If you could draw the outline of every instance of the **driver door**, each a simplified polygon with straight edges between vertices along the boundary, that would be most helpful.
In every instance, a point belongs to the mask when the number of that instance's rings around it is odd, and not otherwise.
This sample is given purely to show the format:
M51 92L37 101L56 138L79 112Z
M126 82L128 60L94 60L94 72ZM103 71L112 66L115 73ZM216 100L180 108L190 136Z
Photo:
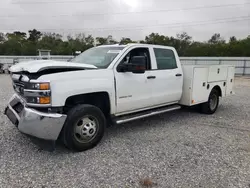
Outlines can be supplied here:
M114 70L115 72L116 90L116 99L117 111L116 109L117 114L120 114L128 112L135 111L148 107L152 104L151 99L151 89L147 78L148 74L148 71L152 70L151 69L151 54L149 48L137 47L135 47L132 49L126 54L122 57L122 61L118 64L126 63L130 63L130 60L132 56L140 56L145 55L147 59L147 63L146 70L144 73L120 72L116 69Z

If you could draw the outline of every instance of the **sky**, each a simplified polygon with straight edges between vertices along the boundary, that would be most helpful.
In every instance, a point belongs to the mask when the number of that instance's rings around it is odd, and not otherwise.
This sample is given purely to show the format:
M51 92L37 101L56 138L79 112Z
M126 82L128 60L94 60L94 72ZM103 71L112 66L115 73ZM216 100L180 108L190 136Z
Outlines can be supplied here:
M145 38L145 36L153 32L169 36L176 36L177 33L186 32L193 37L194 40L204 41L209 39L215 33L220 33L223 38L228 40L230 36L235 36L238 38L244 38L250 35L250 0L177 0L173 1L169 0L0 0L0 32L10 32L17 30L26 32L34 28L43 32L56 32L66 36L69 34L73 35L77 33L81 33L92 34L94 37L101 36L107 37L109 35L118 40L122 37L129 37L134 40L140 40Z

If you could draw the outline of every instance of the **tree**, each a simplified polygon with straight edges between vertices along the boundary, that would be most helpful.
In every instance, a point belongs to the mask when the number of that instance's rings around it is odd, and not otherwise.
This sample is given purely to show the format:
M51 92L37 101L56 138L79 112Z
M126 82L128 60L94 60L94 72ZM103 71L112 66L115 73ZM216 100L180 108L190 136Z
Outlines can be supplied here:
M143 44L147 43L143 40L140 40L139 43Z
M184 32L180 34L177 34L177 38L180 40L190 42L192 38L193 37L189 36L186 32Z
M236 37L235 36L231 36L233 37L230 37L229 42L232 43L237 41Z
M29 32L29 36L28 40L33 42L37 42L42 36L42 33L41 32L36 30L37 29L35 29L27 31Z
M93 39L92 35L88 35L85 39L86 46L87 45L92 47L93 45L94 47L94 37Z
M225 41L221 36L219 33L215 33L209 40L208 42L212 44L214 44L225 43Z
M180 34L177 34L178 47L179 47L178 49L179 55L185 56L186 55L186 51L189 47L190 46L192 37L190 36L185 32L184 32Z
M5 34L0 32L0 43L2 43L6 41L6 37Z
M116 41L115 41L111 35L107 35L109 36L107 38L103 37L97 37L96 39L97 45L102 45L115 44L118 42Z
M125 38L123 37L120 42L120 44L125 44L123 45L130 43L135 43L137 42L133 41L129 38Z
M109 35L107 38L107 44L116 44L118 42L114 40L112 36L113 35Z
M27 34L25 32L15 31L12 33L6 33L7 39L4 43L5 50L4 48L4 50L7 55L17 54L18 55L23 55L24 53L24 48L23 48L25 44L27 38Z
M74 35L68 35L65 40L59 33L52 33L48 32L42 33L36 29L28 30L28 34L21 31L15 31L11 33L3 34L5 33L0 33L0 55L37 55L37 49L46 49L51 50L51 54L58 55L72 55L76 51L84 51L94 46L94 39L92 35L86 35L85 33L81 33ZM238 39L234 36L230 37L229 41L227 42L223 39L219 33L216 33L206 42L193 41L191 36L189 36L185 31L174 36L168 36L157 33L152 33L145 37L145 40L140 40L139 43L157 44L158 45L171 46L175 48L180 56L250 56L250 35L242 39ZM114 39L111 34L106 37L101 36L96 38L97 45L110 44L114 44L118 43L123 44L134 43L130 38L125 36L118 42Z
M6 35L8 39L9 40L13 40L22 41L26 40L27 34L24 32L16 31L12 33L7 33L7 35Z
M63 43L62 39L62 35L56 33L52 33L48 32L49 33L43 33L43 35L41 39L37 45L37 48L40 49L44 49L51 50L55 55L59 55L60 54L59 52L61 47L61 43Z
M168 44L169 38L163 35L159 35L158 33L151 33L150 35L145 37L145 42L149 44L153 44L166 45Z
M104 45L108 43L108 42L107 38L99 37L96 38L97 45Z

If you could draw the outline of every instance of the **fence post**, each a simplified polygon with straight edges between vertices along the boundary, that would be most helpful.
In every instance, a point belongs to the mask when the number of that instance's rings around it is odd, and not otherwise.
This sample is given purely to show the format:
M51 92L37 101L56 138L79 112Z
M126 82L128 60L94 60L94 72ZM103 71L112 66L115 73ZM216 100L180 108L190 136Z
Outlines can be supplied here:
M195 59L195 65L197 65L197 59Z
M244 77L246 73L246 60L244 60L243 75Z
M221 65L221 58L219 61L219 65Z

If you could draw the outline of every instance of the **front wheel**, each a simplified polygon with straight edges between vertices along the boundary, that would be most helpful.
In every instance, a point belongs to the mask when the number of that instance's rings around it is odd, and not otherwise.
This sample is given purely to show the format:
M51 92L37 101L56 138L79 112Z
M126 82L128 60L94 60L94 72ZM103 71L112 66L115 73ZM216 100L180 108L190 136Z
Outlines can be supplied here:
M77 151L82 151L90 149L96 146L101 140L104 134L106 125L106 120L104 115L100 109L99 108L92 105L82 104L84 105L79 105L71 109L68 114L63 130L62 135L64 144L70 149Z
M219 103L219 92L215 89L213 89L210 94L209 97L208 101L202 104L201 105L201 112L205 114L211 114L215 113L218 107Z

